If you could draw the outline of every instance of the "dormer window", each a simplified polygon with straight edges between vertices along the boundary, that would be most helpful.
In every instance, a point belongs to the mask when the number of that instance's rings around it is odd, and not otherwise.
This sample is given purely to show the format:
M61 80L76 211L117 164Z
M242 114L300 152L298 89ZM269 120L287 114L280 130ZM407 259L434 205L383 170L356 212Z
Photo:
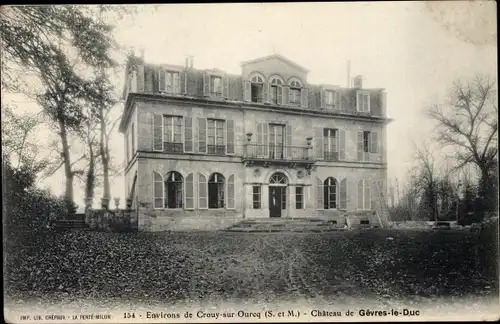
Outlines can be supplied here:
M211 76L211 89L210 91L212 96L222 97L222 78L219 76Z
M370 111L370 93L365 91L358 91L357 94L357 101L356 99L357 105L357 111L360 112L369 113Z
M256 75L251 78L251 102L260 103L262 103L264 98L263 99L264 80L261 76L257 75Z
M159 91L172 94L176 94L180 93L180 83L179 72L177 71L160 70L159 73Z
M270 100L272 104L274 104L281 105L282 103L283 81L277 77L275 77L271 80L270 85Z
M290 105L295 106L300 106L301 104L301 96L302 86L300 82L296 80L294 80L290 82L289 87L290 85L289 92L289 99Z

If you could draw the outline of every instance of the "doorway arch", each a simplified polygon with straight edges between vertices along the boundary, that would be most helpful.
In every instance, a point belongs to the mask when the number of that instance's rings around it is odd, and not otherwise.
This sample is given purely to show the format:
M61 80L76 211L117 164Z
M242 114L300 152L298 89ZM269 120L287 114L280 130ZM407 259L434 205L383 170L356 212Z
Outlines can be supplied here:
M281 217L285 216L287 209L287 196L288 178L284 174L280 172L275 172L269 179L269 210L271 218L277 217Z

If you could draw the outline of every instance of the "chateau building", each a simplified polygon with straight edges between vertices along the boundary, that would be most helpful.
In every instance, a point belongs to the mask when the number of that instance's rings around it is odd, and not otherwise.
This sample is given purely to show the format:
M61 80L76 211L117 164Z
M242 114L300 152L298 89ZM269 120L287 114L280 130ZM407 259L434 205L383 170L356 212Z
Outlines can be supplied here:
M355 78L353 87L346 88L331 84L314 85L307 82L308 70L284 57L276 54L241 63L241 75L230 74L218 69L194 69L192 59L187 58L184 66L166 64L156 65L145 62L144 55L131 55L128 60L123 98L126 102L119 130L125 137L126 159L125 164L126 196L134 200L140 230L217 229L226 228L246 218L327 218L344 227L347 215L352 224L378 224L376 211L380 209L385 198L387 171L386 146L386 97L384 89L363 89L361 75Z

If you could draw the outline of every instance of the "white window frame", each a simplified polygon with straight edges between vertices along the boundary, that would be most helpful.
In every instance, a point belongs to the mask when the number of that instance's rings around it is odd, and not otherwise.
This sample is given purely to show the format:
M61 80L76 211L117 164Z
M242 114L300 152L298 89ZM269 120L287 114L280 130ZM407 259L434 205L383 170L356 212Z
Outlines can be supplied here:
M362 184L362 208L357 210L364 210L362 211L371 210L371 200L372 190L370 182L368 179L360 179L358 183L358 196L359 194L359 182L363 183ZM368 189L369 193L368 197L366 197L366 189ZM358 197L358 204L359 206L359 201L360 197Z
M289 95L289 104L293 106L300 106L302 105L303 87L302 83L300 81L296 79L292 79L289 83L289 92L288 97ZM300 99L297 103L297 99L295 95L293 95L293 103L291 99L292 97L293 90L299 90L299 93Z
M333 109L335 106L335 91L333 90L328 89L326 90L325 91L325 103L326 109ZM331 96L331 103L330 100L330 94Z
M305 186L303 185L297 185L295 188L295 193L294 191L295 199L295 209L298 210L305 210L306 205L305 198ZM301 188L302 192L300 195L302 198L302 208L297 208L297 188Z
M262 209L262 185L258 184L254 184L256 185L252 185L252 209L253 209L257 210ZM258 195L259 199L258 197L259 208L255 208L255 205L254 205L256 201L255 199L255 195ZM258 192L257 194L254 192L254 188L258 188Z
M181 93L180 88L180 71L166 68L162 68L159 73L164 73L165 82L164 86L165 90L161 91L162 93L173 94L179 94ZM168 86L168 77L169 73L171 76L172 84ZM174 80L174 75L177 75L177 84L175 84ZM160 77L158 80L159 84L160 82Z
M323 184L323 191L325 186L326 188L327 186L327 199L325 202L325 197L323 198L324 202L323 201L324 205L326 203L327 208L324 208L324 210L338 210L340 201L339 199L340 193L340 184L338 180L336 178L332 177L328 177ZM335 192L334 190L335 198L335 208L330 208L330 203L329 205L330 199L330 195L332 194L330 190L332 186L335 186ZM333 184L326 184L329 180L333 180ZM323 194L324 196L324 191Z
M278 95L276 99L277 101L277 102L273 104L282 105L283 103L283 87L285 84L284 80L280 77L275 75L270 78L269 87L269 95L268 93L269 98L271 98L272 88L275 87L277 88L277 92L280 91L281 91L281 99L279 102L278 99Z
M227 152L227 136L226 132L227 122L225 119L210 118L206 118L206 135L207 155L211 155L208 152L208 145L212 145L210 144L208 142L209 132L208 123L209 125L209 120L213 120L214 122L214 143L213 145L218 146L217 141L217 134L218 136L217 129L217 124L222 122L223 144L220 145L223 145L225 149L225 155Z
M184 144L184 129L183 131L184 125L184 116L164 115L162 115L162 142L165 143L165 129L166 127L165 122L166 118L171 118L172 120L172 128L171 133L169 136L172 141L167 143L171 143ZM175 142L174 143L175 133L175 127L174 120L178 118L182 119L181 120L181 138L179 143Z
M334 128L324 128L327 132L326 140L328 149L329 149L328 152L336 152L339 153L339 130ZM323 146L325 146L325 136L323 132ZM330 150L332 146L333 142L335 145L335 150ZM331 137L332 133L334 133L335 137L333 138ZM324 155L327 152L323 148L324 152L323 151Z
M223 95L223 86L224 88L223 82L223 78L221 75L215 74L211 74L210 76L209 74L210 84L210 95L220 97L224 96ZM214 80L219 78L220 82L220 92L216 92L215 89L215 84Z
M358 91L356 95L356 108L358 112L368 113L371 112L370 101L370 92L366 91ZM365 97L366 95L367 101L367 107L363 107L365 106L360 104L364 101L362 101L362 97Z

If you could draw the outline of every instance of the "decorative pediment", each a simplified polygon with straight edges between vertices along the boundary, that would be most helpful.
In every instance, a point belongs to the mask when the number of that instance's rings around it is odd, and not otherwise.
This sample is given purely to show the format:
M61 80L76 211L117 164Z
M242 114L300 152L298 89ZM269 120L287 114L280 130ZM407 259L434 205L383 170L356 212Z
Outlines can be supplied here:
M274 62L278 64L280 63L284 63L294 68L299 70L304 73L308 73L310 71L309 70L302 66L288 59L281 55L277 54L267 56L247 61L242 62L241 65L242 66L259 63L264 63Z

